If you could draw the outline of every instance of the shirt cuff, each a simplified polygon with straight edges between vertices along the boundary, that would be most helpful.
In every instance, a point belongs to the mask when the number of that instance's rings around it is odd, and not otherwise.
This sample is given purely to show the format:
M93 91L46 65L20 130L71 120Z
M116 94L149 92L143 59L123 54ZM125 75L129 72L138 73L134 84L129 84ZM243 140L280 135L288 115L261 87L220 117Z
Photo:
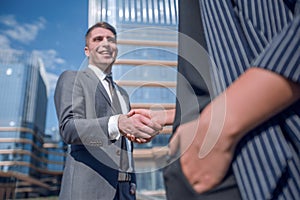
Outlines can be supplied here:
M108 132L110 141L111 140L117 140L119 139L121 135L118 127L118 120L120 115L114 115L109 118L108 127Z

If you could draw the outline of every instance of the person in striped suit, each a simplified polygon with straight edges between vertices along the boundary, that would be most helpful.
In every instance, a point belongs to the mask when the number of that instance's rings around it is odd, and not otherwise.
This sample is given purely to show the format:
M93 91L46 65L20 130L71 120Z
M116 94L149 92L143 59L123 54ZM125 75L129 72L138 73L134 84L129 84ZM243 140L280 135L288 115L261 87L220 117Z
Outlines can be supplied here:
M182 199L298 199L300 195L300 26L299 0L200 0L186 1L180 0L179 5L179 52L176 114L174 124L174 133L171 138L170 145L172 159L164 171L167 198L171 200Z

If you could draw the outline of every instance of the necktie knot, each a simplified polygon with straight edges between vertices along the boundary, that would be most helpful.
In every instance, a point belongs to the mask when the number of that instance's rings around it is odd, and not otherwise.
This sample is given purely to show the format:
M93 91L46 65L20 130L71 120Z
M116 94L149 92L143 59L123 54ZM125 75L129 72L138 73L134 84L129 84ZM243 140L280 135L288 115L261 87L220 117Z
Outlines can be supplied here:
M114 88L113 80L111 72L110 74L107 74L105 78L105 79L109 84L110 87Z

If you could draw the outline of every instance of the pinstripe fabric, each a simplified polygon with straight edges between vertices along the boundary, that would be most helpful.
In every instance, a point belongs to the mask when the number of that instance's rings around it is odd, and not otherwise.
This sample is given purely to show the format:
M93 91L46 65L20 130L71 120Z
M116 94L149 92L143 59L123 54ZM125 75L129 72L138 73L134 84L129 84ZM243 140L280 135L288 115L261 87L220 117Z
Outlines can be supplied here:
M300 16L294 16L293 7L296 1L274 0L200 0L208 50L214 63L211 68L216 95L220 93L249 68L254 66L270 70L300 84ZM298 199L300 195L300 163L299 159L300 149L300 102L298 102L248 134L240 143L233 164L233 168L241 194L244 199Z

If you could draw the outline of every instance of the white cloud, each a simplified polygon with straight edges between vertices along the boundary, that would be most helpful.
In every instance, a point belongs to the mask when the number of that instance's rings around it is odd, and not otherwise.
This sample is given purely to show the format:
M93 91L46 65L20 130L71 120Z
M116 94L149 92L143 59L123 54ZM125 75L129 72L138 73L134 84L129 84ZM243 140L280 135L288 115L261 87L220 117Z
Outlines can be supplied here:
M33 50L31 53L38 58L42 60L44 66L47 71L54 71L58 69L64 69L66 64L66 61L62 58L60 58L58 54L55 50L51 49L49 50ZM11 48L5 37L0 36L0 46L5 48L0 48L0 62L4 63L9 62L20 56L24 54L30 55L30 52L27 52L23 50L19 50Z
M1 35L0 33L0 43L1 49L10 49L11 48L10 45L10 41L5 35Z
M9 62L13 60L15 60L15 58L25 52L22 50L15 49L11 47L11 42L7 36L0 34L0 62L4 63Z
M43 17L38 18L38 20L31 23L19 23L15 18L13 15L7 15L5 16L0 16L0 23L6 25L8 29L2 32L10 38L25 44L27 44L34 40L37 36L40 30L45 28L46 21Z
M61 58L56 58L56 63L59 64L65 64L65 60Z
M27 44L34 40L36 38L39 31L39 30L44 28L44 26L43 21L40 21L34 24L25 24L21 26L17 26L12 29L6 31L6 34L13 39L14 39L20 42Z
M40 17L39 19L32 23L23 23L25 24L20 23L16 20L14 15L4 15L0 16L0 24L4 25L1 27L0 36L0 45L1 49L0 50L4 50L7 52L14 53L14 52L18 53L23 52L22 50L18 50L13 48L12 45L11 45L13 41L18 41L22 43L26 43L27 44L35 39L39 31L45 27L46 21L44 18Z
M34 54L42 59L45 67L47 69L57 69L57 66L60 65L60 66L66 63L65 60L59 57L57 51L51 49L49 50L34 50L33 53Z
M49 85L50 94L51 93L53 93L55 89L58 78L58 75L52 73L48 73L47 71L46 75Z
M1 23L7 26L12 27L16 25L17 25L17 21L15 19L14 15L2 15L4 16L0 16L0 23Z
M14 15L2 15L0 18L0 23L1 27L0 34L0 54L2 49L4 52L0 57L0 61L7 61L6 54L8 51L11 55L18 54L25 51L14 49L12 44L17 41L24 44L28 44L35 40L40 30L44 29L46 24L46 20L41 17L32 22L28 23L22 23L19 21L17 21ZM53 49L47 49L45 50L34 50L30 52L42 59L43 62L46 69L52 71L63 68L66 63L64 59L59 56L57 51Z

